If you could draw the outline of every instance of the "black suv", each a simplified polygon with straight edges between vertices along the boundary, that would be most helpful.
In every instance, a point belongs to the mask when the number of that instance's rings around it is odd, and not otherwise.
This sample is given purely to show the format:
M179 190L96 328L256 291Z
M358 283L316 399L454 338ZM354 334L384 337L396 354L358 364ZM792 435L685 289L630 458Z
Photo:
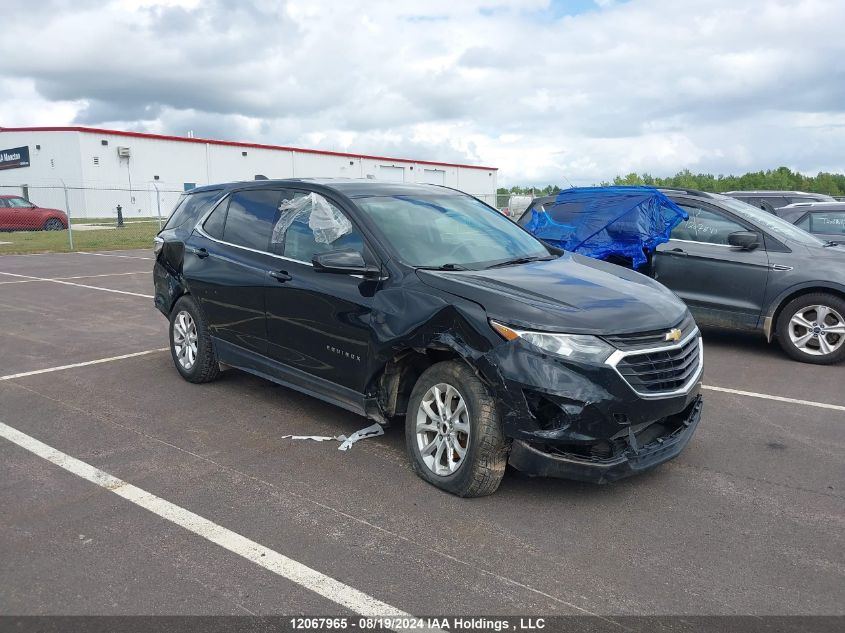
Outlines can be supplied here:
M481 496L496 491L508 463L529 474L606 482L653 467L676 456L691 438L701 413L702 346L698 329L685 305L661 285L639 274L607 263L550 248L476 198L443 187L358 180L313 179L246 182L198 188L185 195L156 239L155 306L170 319L170 341L175 367L186 380L199 383L215 379L222 365L235 367L301 391L385 424L404 417L406 444L415 472L433 484L460 496Z
M762 332L770 342L776 337L787 354L799 361L817 364L833 364L845 359L845 247L832 241L816 237L780 218L728 196L694 190L662 189L663 193L689 213L689 220L675 226L669 242L659 245L644 272L672 290L687 304L700 325ZM524 226L531 218L531 210L546 211L554 219L556 195L535 199L518 222Z

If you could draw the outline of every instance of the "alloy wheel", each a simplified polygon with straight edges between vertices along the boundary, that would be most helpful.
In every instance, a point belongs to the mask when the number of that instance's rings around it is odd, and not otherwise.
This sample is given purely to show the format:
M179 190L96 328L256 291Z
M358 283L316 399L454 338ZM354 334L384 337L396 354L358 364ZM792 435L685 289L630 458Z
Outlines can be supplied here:
M416 425L416 442L422 460L430 471L439 476L447 476L455 473L465 463L470 439L470 428L469 415L464 398L453 386L445 383L440 383L431 387L422 398L417 414Z
M816 356L824 356L834 353L845 344L845 319L838 311L828 306L820 305L810 305L802 308L791 317L789 324L788 333L791 341L798 349L805 353Z
M185 370L190 371L196 361L198 353L198 338L196 324L193 318L189 312L183 310L178 313L175 318L173 324L173 345L177 360Z

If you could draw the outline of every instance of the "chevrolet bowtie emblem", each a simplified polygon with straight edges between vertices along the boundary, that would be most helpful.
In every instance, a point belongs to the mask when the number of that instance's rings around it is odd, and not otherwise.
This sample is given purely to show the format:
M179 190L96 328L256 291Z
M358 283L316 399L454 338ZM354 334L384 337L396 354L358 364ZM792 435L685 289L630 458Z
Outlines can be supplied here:
M667 332L664 336L665 341L670 341L677 342L681 339L682 335L682 331L678 328L674 328Z

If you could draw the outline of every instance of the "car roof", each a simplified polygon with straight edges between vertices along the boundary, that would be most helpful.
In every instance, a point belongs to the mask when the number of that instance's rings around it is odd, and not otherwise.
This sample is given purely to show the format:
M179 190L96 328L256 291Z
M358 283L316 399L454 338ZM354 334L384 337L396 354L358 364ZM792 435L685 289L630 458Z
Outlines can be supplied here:
M260 188L279 186L293 186L299 184L315 185L338 192L350 198L354 198L375 196L447 194L456 190L441 185L391 182L365 178L358 179L348 178L293 178L289 179L263 179L201 186L189 191L189 194L225 189Z
M0 198L5 199L15 198L19 198L23 197L21 195L7 194L0 194Z
M807 197L817 196L830 197L826 194L789 190L734 190L725 192L723 193L726 195L732 196L737 194L744 195L742 194L751 195L786 195L809 196Z
M845 202L838 201L834 202L817 202L795 203L781 207L781 209L798 209L804 211L838 211L845 210Z

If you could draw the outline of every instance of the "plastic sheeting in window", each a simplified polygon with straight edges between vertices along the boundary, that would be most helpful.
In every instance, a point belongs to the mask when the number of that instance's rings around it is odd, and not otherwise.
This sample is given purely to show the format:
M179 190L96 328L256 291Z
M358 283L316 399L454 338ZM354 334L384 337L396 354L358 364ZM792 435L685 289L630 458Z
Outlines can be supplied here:
M635 269L648 261L646 253L653 253L659 244L667 242L674 227L688 219L687 213L658 190L647 187L588 187L562 190L553 202L546 204L543 212L532 208L530 221L524 227L534 235L554 246L599 259L614 257L628 258Z
M273 229L271 243L282 243L289 227L298 219L307 220L308 225L312 232L317 243L330 244L342 236L351 232L353 228L350 221L325 198L314 192L288 200L284 200L279 207L281 214Z

